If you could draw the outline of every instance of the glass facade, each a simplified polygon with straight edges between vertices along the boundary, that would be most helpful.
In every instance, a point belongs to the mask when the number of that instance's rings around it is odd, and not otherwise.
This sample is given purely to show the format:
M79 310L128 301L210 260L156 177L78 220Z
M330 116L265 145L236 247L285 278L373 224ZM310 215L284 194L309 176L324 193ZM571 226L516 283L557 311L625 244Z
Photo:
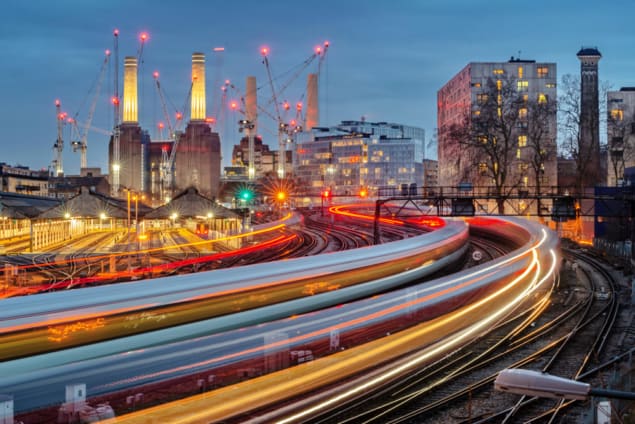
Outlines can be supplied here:
M294 154L294 174L299 185L309 193L328 187L337 195L355 195L362 187L370 190L371 194L380 187L398 187L402 184L415 184L422 187L424 178L423 162L425 158L424 149L424 129L389 123L371 123L363 121L343 121L340 125L330 128L315 128L310 132L297 134Z

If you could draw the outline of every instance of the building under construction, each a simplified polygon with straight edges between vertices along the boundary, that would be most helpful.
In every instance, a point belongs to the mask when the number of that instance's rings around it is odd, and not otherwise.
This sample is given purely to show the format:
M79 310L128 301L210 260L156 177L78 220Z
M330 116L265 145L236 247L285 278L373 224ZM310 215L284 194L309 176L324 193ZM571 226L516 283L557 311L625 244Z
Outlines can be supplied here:
M193 53L192 58L191 118L184 133L174 134L175 140L168 142L151 142L148 132L139 126L138 117L137 77L138 71L137 57L126 57L124 63L124 76L122 120L109 143L109 168L118 174L119 193L113 193L119 197L126 190L147 194L149 198L163 200L189 187L194 187L202 194L212 198L216 198L219 185L221 156L219 135L212 131L206 120L205 75L205 57L203 53Z

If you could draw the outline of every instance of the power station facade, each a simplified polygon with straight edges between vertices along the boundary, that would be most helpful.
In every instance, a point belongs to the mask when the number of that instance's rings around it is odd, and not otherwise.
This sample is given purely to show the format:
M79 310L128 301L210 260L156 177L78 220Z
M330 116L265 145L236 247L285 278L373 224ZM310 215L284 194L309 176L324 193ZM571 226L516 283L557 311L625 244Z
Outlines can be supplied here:
M118 170L120 192L115 194L121 196L127 191L146 194L152 200L163 200L190 187L196 188L201 194L213 198L217 196L220 183L220 167L221 159L220 138L218 133L212 131L206 120L205 57L204 53L192 53L191 117L184 132L173 134L175 140L152 142L148 132L140 127L138 120L138 66L136 57L126 57L124 61L124 81L121 123L118 128L118 139L112 136L109 145L109 168ZM117 162L115 155L116 143L118 144L119 157Z

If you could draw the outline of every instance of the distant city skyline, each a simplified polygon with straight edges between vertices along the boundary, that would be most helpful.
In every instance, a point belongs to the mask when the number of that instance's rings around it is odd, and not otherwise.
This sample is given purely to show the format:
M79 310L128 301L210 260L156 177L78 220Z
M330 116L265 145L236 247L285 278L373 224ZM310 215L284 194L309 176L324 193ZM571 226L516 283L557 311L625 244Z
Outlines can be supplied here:
M60 99L64 111L85 121L105 49L112 49L114 28L119 29L119 79L121 84L124 56L138 56L140 33L148 32L139 69L139 124L156 139L158 121L165 121L151 73L158 71L169 102L181 109L190 85L191 53L206 53L207 115L212 116L220 104L220 83L227 79L244 91L246 76L257 77L259 102L264 106L271 96L259 48L268 46L272 71L279 85L290 78L315 47L329 40L330 46L322 71L320 94L320 126L333 126L344 120L386 121L424 128L428 140L436 127L436 91L469 62L499 62L514 57L558 64L558 82L564 74L579 74L580 65L575 53L583 46L597 46L603 57L599 65L599 80L608 82L613 90L635 85L635 57L630 53L635 42L635 32L629 30L635 5L625 1L592 7L568 0L557 2L539 1L518 5L503 1L452 0L443 2L322 1L308 5L284 0L270 4L249 0L238 3L183 0L175 6L144 0L132 2L113 0L105 3L64 0L55 2L7 0L3 5L3 25L0 29L0 45L4 54L1 89L2 162L39 169L48 167L54 157L53 146L56 138L55 99ZM113 113L108 101L113 89L111 66L102 85L92 126L102 131L88 133L88 167L99 167L108 174L108 131L112 130ZM229 165L232 147L240 141L237 122L242 116L228 111L220 128L224 165ZM301 99L306 87L306 74L316 69L317 60L294 81L279 100L288 100L292 105ZM69 129L65 129L64 168L67 175L79 173L80 155L72 152ZM263 117L259 132L272 149L277 149L274 122ZM228 99L239 99L235 93L228 92ZM224 52L213 52L214 47L224 47ZM436 158L436 152L427 152L427 157Z

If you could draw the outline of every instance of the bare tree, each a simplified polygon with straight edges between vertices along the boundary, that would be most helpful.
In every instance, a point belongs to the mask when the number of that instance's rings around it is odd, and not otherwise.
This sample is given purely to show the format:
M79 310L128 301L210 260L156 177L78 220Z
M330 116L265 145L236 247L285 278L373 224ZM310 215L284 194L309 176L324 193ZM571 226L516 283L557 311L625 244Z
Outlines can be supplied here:
M470 116L466 116L461 124L453 126L450 130L450 136L459 142L464 152L472 161L471 175L467 175L469 167L464 168L465 176L491 188L490 194L496 197L497 206L499 215L505 213L505 202L512 190L518 187L521 180L521 175L513 170L513 166L517 163L518 133L527 125L527 110L522 90L519 91L516 79L512 77L502 77L498 79L489 78L482 91L478 94Z
M537 199L537 210L539 214L541 210L541 197L544 188L543 185L544 177L548 167L556 161L557 150L556 145L556 136L555 119L557 106L556 99L547 98L545 95L539 95L539 97L528 101L526 105L528 110L528 118L526 132L526 147L529 151L526 160L534 175L535 187ZM552 185L556 181L550 181Z

